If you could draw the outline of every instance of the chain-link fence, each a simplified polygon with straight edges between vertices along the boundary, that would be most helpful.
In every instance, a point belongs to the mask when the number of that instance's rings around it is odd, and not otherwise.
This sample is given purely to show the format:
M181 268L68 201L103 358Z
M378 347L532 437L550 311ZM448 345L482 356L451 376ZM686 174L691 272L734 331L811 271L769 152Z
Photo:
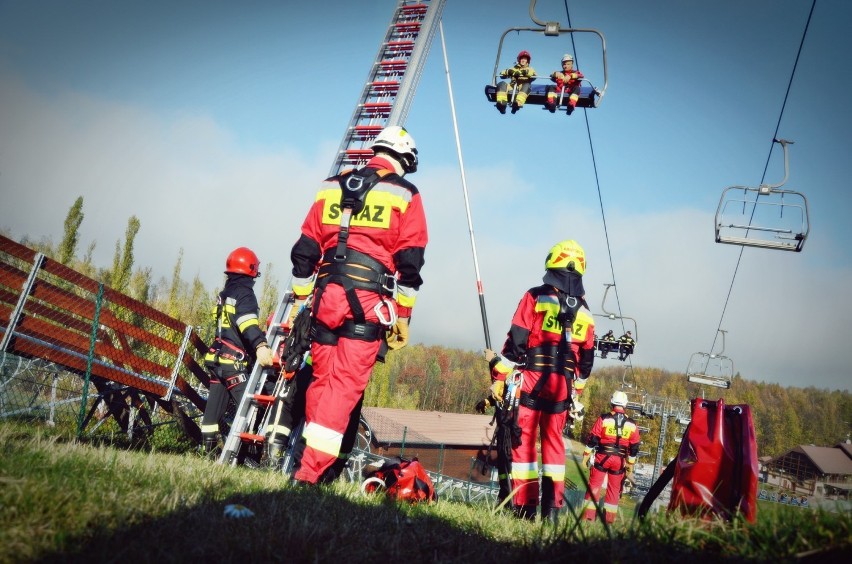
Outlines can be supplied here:
M199 361L206 348L191 327L7 238L0 236L0 419L43 420L57 427L57 431L79 436L100 433L123 434L134 440L149 438L160 424L177 421L181 434L195 441L200 441L200 432L194 419L204 409L208 376Z

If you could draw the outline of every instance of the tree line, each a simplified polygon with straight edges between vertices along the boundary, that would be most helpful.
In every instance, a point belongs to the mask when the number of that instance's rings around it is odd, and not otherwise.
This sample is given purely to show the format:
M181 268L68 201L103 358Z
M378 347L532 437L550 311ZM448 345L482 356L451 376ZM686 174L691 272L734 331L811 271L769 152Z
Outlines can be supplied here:
M207 289L197 275L191 282L182 278L183 249L179 251L170 279L164 277L154 280L151 267L136 267L133 252L135 239L143 226L135 215L129 218L124 238L116 241L111 268L100 268L93 264L94 241L80 257L79 229L84 217L82 197L78 197L66 215L62 240L57 244L48 239L33 242L25 238L20 242L90 277L197 328L202 339L209 343L213 336L212 309L219 288ZM475 404L486 395L490 383L487 365L481 353L439 346L412 345L388 355L384 363L377 363L365 395L365 405L442 412L473 413ZM747 404L752 408L760 456L777 456L800 444L831 446L848 438L852 424L852 394L846 391L832 391L813 388L782 387L778 384L752 381L736 374L730 390L713 389L705 392L708 400L723 398L728 405ZM575 436L582 441L599 414L608 411L610 394L617 388L635 395L643 393L674 399L688 400L703 395L699 386L688 383L685 374L647 367L610 367L594 369L582 399L586 407L586 418L575 429ZM262 320L273 311L278 301L277 282L268 265L259 296ZM639 424L649 430L643 435L643 449L654 457L658 446L661 422L659 418L640 418ZM678 446L675 439L684 429L671 420L663 442L665 461L675 456Z

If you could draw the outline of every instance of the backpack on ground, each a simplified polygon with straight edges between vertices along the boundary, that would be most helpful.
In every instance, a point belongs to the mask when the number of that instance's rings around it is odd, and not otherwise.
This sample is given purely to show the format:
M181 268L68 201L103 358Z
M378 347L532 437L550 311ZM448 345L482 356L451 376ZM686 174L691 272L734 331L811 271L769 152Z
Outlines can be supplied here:
M730 521L738 513L752 523L756 522L757 506L758 463L756 442L751 410L749 405L726 406L723 400L713 401L697 398L692 400L691 420L685 431L677 457L665 469L646 495L637 512L641 519L646 515L651 505L670 480L674 480L668 510L704 518L717 517Z
M416 457L409 460L398 457L384 462L377 468L372 466L365 469L365 479L362 485L362 491L369 493L384 491L389 498L415 503L423 501L431 502L438 499L431 479Z

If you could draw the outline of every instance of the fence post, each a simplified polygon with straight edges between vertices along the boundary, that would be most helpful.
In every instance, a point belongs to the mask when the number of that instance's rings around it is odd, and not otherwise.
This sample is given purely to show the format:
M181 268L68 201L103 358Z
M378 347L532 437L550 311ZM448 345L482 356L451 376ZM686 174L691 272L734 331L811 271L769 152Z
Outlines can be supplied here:
M0 342L0 352L5 352L11 339L19 320L36 279L40 268L45 257L42 253L37 253L34 258L33 266L25 283L22 288L22 290L15 308L11 314L3 339Z
M99 283L95 306L95 312L93 318L89 353L87 357L87 367L85 375L78 420L78 428L77 437L82 437L83 425L85 415L88 391L90 380L92 366L99 325L99 317L103 298L104 288L104 283Z
M439 454L438 469L438 473L443 473L443 464L445 452L444 447L444 443L439 444Z
M168 402L171 401L172 395L179 372L180 367L183 361L189 339L193 330L193 325L187 325L185 329L185 334L178 353L171 377L170 383L166 394L163 399Z

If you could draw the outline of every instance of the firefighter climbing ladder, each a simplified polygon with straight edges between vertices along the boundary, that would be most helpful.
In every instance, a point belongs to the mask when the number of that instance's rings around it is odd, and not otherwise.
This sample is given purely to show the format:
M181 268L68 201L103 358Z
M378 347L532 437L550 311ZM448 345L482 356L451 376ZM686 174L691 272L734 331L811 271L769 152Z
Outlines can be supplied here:
M381 130L388 125L400 125L404 124L426 61L431 44L438 28L445 0L399 0L342 140L329 174L336 175L345 168L365 165L373 153L369 147ZM240 446L244 441L262 445L264 432L262 422L256 433L247 432L254 424L260 405L271 405L273 397L262 393L267 376L260 366L254 366L218 462L235 465ZM289 327L284 327L283 321L287 320L293 304L293 294L288 290L274 315L267 336L271 349L276 352L289 331ZM284 470L290 464L285 459Z

